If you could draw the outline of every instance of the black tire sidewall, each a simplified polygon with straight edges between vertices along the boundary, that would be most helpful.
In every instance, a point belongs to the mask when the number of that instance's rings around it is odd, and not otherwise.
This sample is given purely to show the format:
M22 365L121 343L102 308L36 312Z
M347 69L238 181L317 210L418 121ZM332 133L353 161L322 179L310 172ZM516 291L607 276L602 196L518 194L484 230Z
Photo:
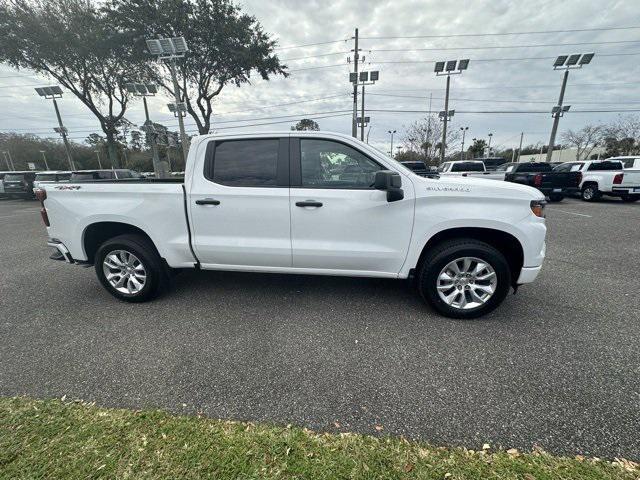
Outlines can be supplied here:
M564 199L564 195L560 194L550 194L549 197L550 202L559 202L563 200Z
M419 291L424 300L440 313L450 318L465 319L477 318L490 312L500 305L508 293L511 285L511 277L509 265L506 259L500 252L490 245L479 242L465 243L452 244L440 251L431 258L426 260L421 273L419 284ZM498 284L493 296L484 305L468 310L457 309L446 304L439 296L436 288L439 274L448 263L460 257L476 257L491 265L497 276Z
M158 291L162 277L162 273L160 260L155 252L149 250L149 245L145 245L146 242L133 236L125 235L107 241L98 250L95 257L95 269L97 277L106 290L118 299L130 302L142 302L154 297ZM106 278L103 271L103 261L108 254L115 250L125 250L135 255L142 263L146 272L146 281L142 290L135 294L125 294L112 287Z

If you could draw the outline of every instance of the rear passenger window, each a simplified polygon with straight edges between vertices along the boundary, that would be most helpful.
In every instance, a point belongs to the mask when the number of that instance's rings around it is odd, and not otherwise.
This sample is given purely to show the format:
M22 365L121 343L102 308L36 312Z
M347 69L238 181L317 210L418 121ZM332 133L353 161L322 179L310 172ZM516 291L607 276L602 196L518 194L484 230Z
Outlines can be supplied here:
M219 184L231 186L254 187L269 187L277 185L277 169L279 145L279 139L254 139L252 140L237 140L221 141L216 143L213 164L213 174L211 180ZM209 167L207 178L211 177L211 171Z
M604 161L591 164L588 169L590 171L605 171L622 170L622 166L621 162L617 161Z

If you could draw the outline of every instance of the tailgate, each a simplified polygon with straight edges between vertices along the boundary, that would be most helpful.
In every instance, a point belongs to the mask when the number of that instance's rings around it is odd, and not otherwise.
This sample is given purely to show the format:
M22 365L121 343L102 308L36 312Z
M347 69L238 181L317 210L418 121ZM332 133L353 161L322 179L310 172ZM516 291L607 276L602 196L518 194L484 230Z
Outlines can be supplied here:
M625 187L629 187L638 188L638 192L640 192L640 169L626 169L623 173L623 180L620 186Z

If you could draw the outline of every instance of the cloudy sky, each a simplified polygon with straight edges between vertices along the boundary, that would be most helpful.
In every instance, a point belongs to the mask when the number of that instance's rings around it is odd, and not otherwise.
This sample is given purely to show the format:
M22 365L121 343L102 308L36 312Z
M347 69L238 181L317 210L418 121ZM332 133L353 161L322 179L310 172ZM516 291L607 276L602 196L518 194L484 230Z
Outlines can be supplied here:
M484 138L492 131L494 146L516 146L523 131L525 144L547 143L551 124L550 109L556 104L562 74L551 67L556 55L589 52L597 53L591 65L571 72L565 99L572 111L561 120L560 132L589 123L613 121L620 113L597 110L640 110L640 11L636 0L603 2L568 0L563 1L507 0L475 1L405 0L388 1L368 0L305 0L246 0L240 3L245 11L255 16L279 42L278 54L291 71L291 76L239 87L227 87L218 98L214 123L221 133L239 125L283 121L287 123L245 128L262 129L289 128L298 118L315 117L323 130L351 133L350 114L340 113L351 109L348 56L352 54L354 28L358 27L367 70L380 70L380 81L367 89L366 114L371 117L370 142L388 151L389 130L397 130L400 141L406 127L428 109L431 95L433 112L443 109L445 79L433 74L434 60L470 58L469 70L452 78L450 109L456 110L452 128L469 127L468 137ZM48 137L56 120L50 103L39 98L32 87L48 83L32 75L0 66L0 131L31 132ZM99 127L89 112L69 94L59 104L71 137L78 142ZM150 101L152 119L170 126L176 122L166 108L167 98L157 97ZM132 104L126 117L139 125L143 120L143 108L140 102ZM322 45L296 47L317 42ZM193 133L193 121L186 122Z

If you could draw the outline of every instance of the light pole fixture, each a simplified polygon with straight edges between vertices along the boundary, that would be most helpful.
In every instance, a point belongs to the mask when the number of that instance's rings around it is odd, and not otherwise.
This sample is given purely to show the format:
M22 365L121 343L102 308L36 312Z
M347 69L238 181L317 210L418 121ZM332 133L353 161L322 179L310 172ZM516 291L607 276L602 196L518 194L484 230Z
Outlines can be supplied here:
M168 66L172 79L176 109L181 103L184 107L184 111L186 116L186 107L181 98L176 70L176 60L184 57L189 50L186 41L183 37L176 37L172 38L167 38L149 39L145 41L150 54L158 56L159 60L164 60ZM184 115L178 116L184 161L186 162L189 147L183 119Z
M165 178L168 174L167 165L162 163L160 160L157 145L157 133L155 130L153 123L150 119L147 101L147 97L151 96L155 96L158 90L155 84L149 83L127 83L125 86L128 92L135 96L144 98L143 99L145 114L145 121L142 127L142 129L146 134L152 149L152 158L155 174L157 178Z
M444 162L446 146L446 142L447 126L448 122L453 115L453 113L449 114L449 96L451 75L460 74L465 70L467 70L470 59L463 59L461 60L457 60L441 61L435 62L434 72L435 72L437 76L447 75L444 111L447 114L439 117L443 122L442 142L440 152L440 163Z
M71 170L75 170L75 168L71 153L71 150L67 135L67 131L62 122L56 99L62 97L63 92L59 86L48 86L44 87L36 87L35 90L40 96L46 99L52 99L59 126L54 128L55 132L60 134L63 140L68 161Z
M42 154L43 160L45 165L45 169L48 171L49 169L46 157L46 152L43 150L38 151Z
M389 133L391 137L390 138L390 148L391 156L393 159L393 144L394 134L398 131L394 129L395 130L388 130L387 134L388 133Z
M491 145L493 133L488 133L488 139L489 137L488 146L488 152L486 156L491 155Z
M468 132L469 127L468 126L466 127L460 127L460 129L462 132L462 145L461 149L460 160L463 160L464 154L465 137L467 130Z
M563 101L570 69L579 69L591 62L595 54L593 53L588 53L584 54L559 55L553 64L554 70L564 70L563 80L559 97L558 104L552 108L552 113L553 122L546 158L547 163L551 162L559 121L560 118L569 110L570 106L563 106Z
M379 79L379 71L362 71L358 73L352 71L349 75L350 82L353 84L357 92L357 86L361 86L361 116L356 118L356 126L360 126L361 134L361 141L364 141L364 130L369 121L363 122L360 120L363 118L370 118L365 116L365 86L375 84Z

